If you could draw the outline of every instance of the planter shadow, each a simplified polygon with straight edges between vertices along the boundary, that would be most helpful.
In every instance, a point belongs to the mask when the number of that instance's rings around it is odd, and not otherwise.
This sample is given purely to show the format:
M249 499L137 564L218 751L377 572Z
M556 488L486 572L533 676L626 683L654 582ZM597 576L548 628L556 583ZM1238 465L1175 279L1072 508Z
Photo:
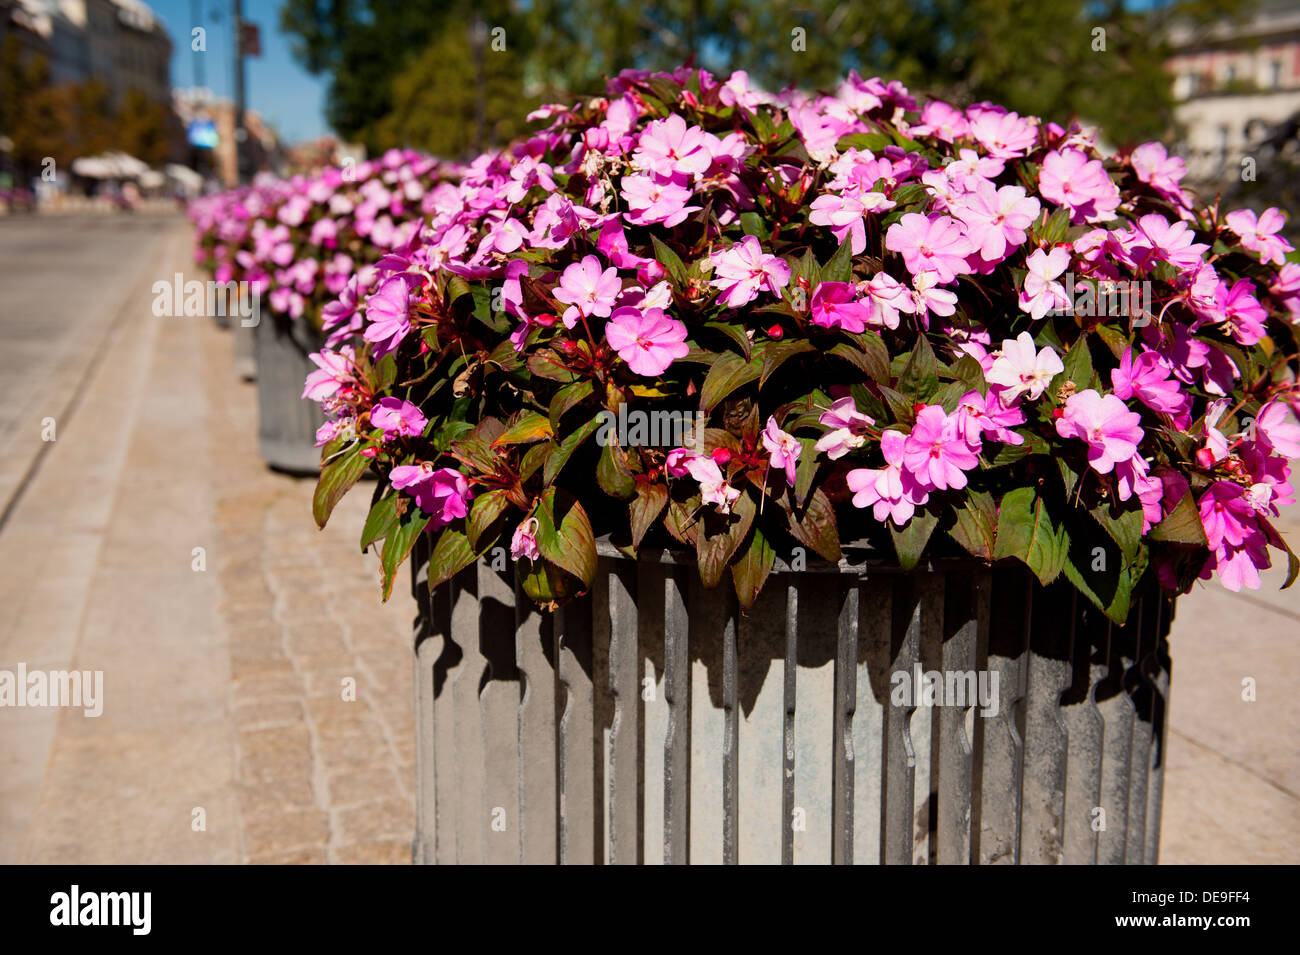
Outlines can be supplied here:
M1152 863L1156 862L1170 665L1166 648L1173 603L1155 592L1142 596L1125 628L1115 627L1065 583L1044 588L1019 567L940 562L907 574L863 555L793 573L780 564L750 615L740 616L728 584L709 592L674 554L645 552L634 562L603 543L592 593L552 614L542 613L519 591L512 574L481 561L429 592L422 541L413 556L418 792L417 863L464 863ZM926 705L926 672L938 672L935 705Z

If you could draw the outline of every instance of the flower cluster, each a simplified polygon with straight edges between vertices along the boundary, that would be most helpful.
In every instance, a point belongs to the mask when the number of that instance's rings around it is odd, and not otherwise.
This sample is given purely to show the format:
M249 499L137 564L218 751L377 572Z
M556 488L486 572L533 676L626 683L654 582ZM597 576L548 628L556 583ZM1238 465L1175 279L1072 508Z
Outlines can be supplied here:
M272 310L295 320L305 315L318 325L333 318L344 327L338 340L356 330L348 324L350 315L338 319L340 295L356 295L367 288L371 265L386 253L404 248L412 241L424 217L455 197L454 189L445 182L456 175L456 167L412 151L390 150L378 160L323 170L319 175L277 179L268 175L248 186L193 201L188 213L197 230L195 261L211 272L217 282L245 281L266 298ZM335 315L321 315L325 303L335 303Z
M1062 575L1117 622L1125 619L1135 590L1158 583L1176 592L1216 573L1227 587L1256 586L1274 548L1298 565L1271 522L1293 497L1288 460L1300 452L1295 323L1300 316L1300 271L1277 210L1226 213L1182 189L1183 164L1154 142L1117 156L1104 156L1091 134L984 104L917 103L903 86L851 74L832 94L760 93L739 72L723 82L696 68L666 73L624 71L599 99L537 110L540 131L504 150L479 157L441 197L413 241L377 259L371 290L346 290L331 307L353 318L354 341L321 352L307 390L328 412L316 517L322 524L339 495L370 466L383 476L362 544L380 542L387 583L422 531L432 530L429 582L443 581L500 543L523 563L525 591L544 604L560 601L591 584L598 536L631 554L643 546L694 547L705 586L729 573L742 605L750 607L776 560L800 546L834 562L848 543L893 553L904 570L943 554L1022 560L1045 584ZM652 416L703 423L696 439L601 425Z

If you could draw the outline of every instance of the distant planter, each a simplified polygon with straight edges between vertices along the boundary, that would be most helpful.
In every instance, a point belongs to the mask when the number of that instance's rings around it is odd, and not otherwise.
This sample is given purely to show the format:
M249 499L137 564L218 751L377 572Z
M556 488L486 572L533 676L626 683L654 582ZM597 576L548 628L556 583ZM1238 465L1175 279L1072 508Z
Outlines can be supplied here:
M264 461L274 469L295 474L316 474L319 470L320 451L315 447L316 431L325 421L318 404L301 398L304 378L315 367L307 356L321 348L323 336L309 322L288 320L285 316L263 314L254 331L259 419L259 448Z
M703 590L686 556L644 551L635 563L603 543L593 592L552 615L538 612L507 572L481 561L429 592L424 549L415 555L418 821L416 863L754 863L1153 864L1157 861L1170 667L1166 641L1174 603L1153 590L1141 595L1126 627L1116 627L1065 583L1045 588L1021 569L957 559L903 575L887 560L851 554L838 566L818 561L798 573L781 564L751 613L741 618L729 589ZM926 706L926 671L943 673Z

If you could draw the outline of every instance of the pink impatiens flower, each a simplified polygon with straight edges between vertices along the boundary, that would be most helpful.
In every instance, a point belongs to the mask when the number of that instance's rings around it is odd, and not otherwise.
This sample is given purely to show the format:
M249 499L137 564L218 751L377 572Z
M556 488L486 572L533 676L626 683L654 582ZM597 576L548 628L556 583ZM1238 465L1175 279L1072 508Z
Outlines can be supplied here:
M788 283L791 275L790 267L779 257L764 252L756 236L748 235L728 248L714 251L710 257L714 265L716 277L708 284L722 290L721 298L729 308L741 308L756 298L760 289L765 289L776 297Z
M1009 428L1025 423L1025 413L1017 406L1007 407L1002 400L1003 388L991 387L986 395L981 395L978 390L971 390L962 396L954 412L957 422L957 431L972 450L979 451L985 436L1005 444L1019 445L1024 443L1024 437Z
M859 508L872 507L875 519L882 522L890 518L898 528L904 526L915 513L915 509L928 501L928 490L920 485L903 464L907 437L902 432L895 430L885 430L881 437L881 449L887 465L882 469L855 469L848 472L845 479L850 490L854 492L852 503Z
M821 415L819 421L832 429L816 441L815 450L826 453L831 460L838 460L851 450L864 446L869 427L875 423L873 418L858 411L854 399L846 396L835 401L828 410Z
M958 489L966 486L967 480L965 472L977 466L978 459L959 432L959 421L956 415L948 415L940 405L929 405L919 410L912 432L906 438L903 457L903 466L924 488Z
M1038 249L1026 258L1027 273L1018 301L1020 308L1031 315L1035 320L1043 318L1047 313L1070 309L1071 301L1063 284L1054 280L1066 270L1070 260L1069 248L1058 246L1049 251Z
M661 375L675 360L688 354L690 348L684 343L688 333L685 325L665 314L661 308L650 308L644 311L633 306L625 306L614 310L606 329L606 339L634 373L646 377Z
M830 227L837 241L843 243L845 236L849 236L851 241L850 249L854 255L861 254L866 249L866 239L864 217L868 212L880 212L893 207L895 203L881 193L870 191L863 192L854 190L838 195L832 193L819 196L811 205L809 219L812 224Z
M810 305L811 320L813 324L828 328L840 328L852 333L862 332L873 316L869 304L857 300L856 288L852 283L834 282L821 282L813 292Z
M701 174L708 170L713 157L708 145L708 134L701 128L687 125L682 116L674 113L664 119L651 122L641 134L636 151L632 158L634 167L650 171L662 177L669 177L679 174Z
M1261 408L1254 422L1254 433L1263 447L1289 458L1300 458L1300 426L1289 416L1287 403L1278 401L1270 401Z
M1114 395L1124 401L1136 397L1154 411L1175 415L1187 412L1191 406L1190 397L1182 389L1179 382L1171 378L1172 369L1167 360L1154 351L1145 351L1134 360L1131 349L1126 349L1120 360L1119 366L1110 372Z
M522 557L532 561L538 560L541 556L537 541L536 532L540 521L535 517L529 517L518 525L512 536L511 547L511 558L517 560Z
M784 469L788 484L794 486L796 478L796 463L802 451L802 447L798 440L778 427L775 418L770 416L766 427L762 433L762 443L769 453L771 467Z
M1254 211L1247 209L1233 211L1226 216L1227 226L1240 237L1242 246L1259 254L1263 262L1281 266L1286 262L1285 255L1295 249L1288 241L1277 234L1285 224L1285 216L1279 209L1270 207L1257 217Z
M1178 157L1170 157L1162 144L1158 142L1150 142L1141 145L1134 149L1129 159L1138 178L1169 199L1181 203L1183 199L1180 183L1186 172L1184 161Z
M608 317L622 288L616 269L611 267L602 272L600 260L595 255L587 255L580 261L569 265L562 274L560 281L553 294L556 300L569 305L561 317L566 328L573 328L580 317L598 316Z
M1039 189L1044 198L1058 205L1070 208L1072 223L1107 221L1114 218L1120 199L1119 190L1107 175L1104 167L1099 160L1090 160L1081 150L1067 149L1048 153L1043 162L1039 180Z
M1139 414L1130 411L1121 399L1112 394L1103 396L1093 389L1086 389L1067 398L1063 416L1056 421L1056 430L1062 437L1083 439L1089 445L1088 460L1093 469L1102 474L1108 474L1120 463L1128 461L1135 455L1143 436Z
M970 133L992 156L1003 159L1015 158L1023 155L1034 146L1037 136L1037 128L1030 119L1021 117L1016 113L984 103L971 106L967 112Z
M409 291L406 281L400 276L394 276L385 281L369 299L366 308L367 326L363 334L365 340L372 343L374 357L379 358L395 350L410 330L409 313Z
M1040 212L1040 201L1036 198L1027 196L1025 190L1018 186L1003 186L999 188L982 179L974 192L967 194L952 211L966 225L968 234L982 259L988 262L1001 262L1015 248L1026 242L1026 231Z
M740 490L729 485L716 462L712 457L700 455L692 458L687 462L686 467L690 474L700 485L702 504L715 504L721 513L729 513L733 502L740 497Z
M678 225L692 212L702 207L687 205L692 195L692 190L685 185L648 175L627 175L622 180L621 186L623 197L628 204L629 210L625 215L626 220L633 225L663 224L667 229Z
M464 518L468 512L468 502L472 496L465 476L452 468L445 467L437 469L426 463L416 465L404 465L393 468L390 474L390 481L393 487L410 493L420 508L431 517L428 527L437 530L457 519Z
M1038 351L1028 332L1022 332L1015 340L1004 340L1001 351L986 374L988 383L1005 387L1004 398L1009 401L1023 394L1034 400L1039 398L1055 376L1065 369L1061 359L1049 345Z
M959 275L970 271L965 258L976 250L963 231L961 224L950 216L936 214L928 217L918 213L907 213L897 222L890 226L886 233L885 247L902 255L906 266L913 275L929 270L934 271L941 282L950 282Z
M372 425L383 430L383 438L387 441L399 436L408 437L416 437L422 435L427 423L427 419L416 405L406 400L393 397L383 397L371 409L369 415Z

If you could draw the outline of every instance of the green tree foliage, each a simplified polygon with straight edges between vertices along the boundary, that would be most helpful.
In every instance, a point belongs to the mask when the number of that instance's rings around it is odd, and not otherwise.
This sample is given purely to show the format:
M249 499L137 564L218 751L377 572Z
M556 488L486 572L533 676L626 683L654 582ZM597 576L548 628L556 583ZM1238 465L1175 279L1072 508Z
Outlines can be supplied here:
M1116 146L1167 132L1171 118L1170 78L1163 70L1165 25L1173 14L1203 21L1243 9L1251 0L1197 0L1191 3L1127 3L1115 0L773 0L761 4L732 0L538 0L527 3L419 0L398 5L376 0L289 0L282 9L282 26L296 38L295 54L308 69L331 77L328 117L339 133L377 148L402 142L446 155L465 155L475 144L473 119L482 111L489 139L500 143L512 132L525 104L599 91L600 77L628 67L670 69L690 60L724 76L739 68L767 88L825 86L852 68L906 83L915 90L964 104L985 99L1061 122L1076 118L1099 125ZM473 41L475 21L504 30L505 51L488 47L480 66Z

